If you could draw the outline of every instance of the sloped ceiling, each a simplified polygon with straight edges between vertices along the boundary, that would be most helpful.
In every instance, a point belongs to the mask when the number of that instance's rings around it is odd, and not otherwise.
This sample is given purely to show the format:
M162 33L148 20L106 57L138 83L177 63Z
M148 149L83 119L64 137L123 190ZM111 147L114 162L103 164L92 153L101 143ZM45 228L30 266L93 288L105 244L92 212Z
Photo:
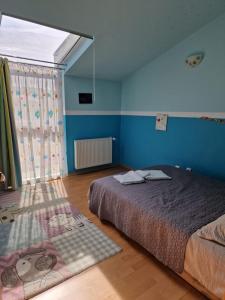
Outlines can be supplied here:
M91 35L95 37L96 73L96 77L105 79L116 80L122 79L148 62L152 60L221 14L225 12L225 0L68 0L64 1L60 0L40 0L36 1L24 0L17 1L13 0L1 0L0 5L0 10L6 13L17 16L66 29ZM85 52L76 65L70 70L70 74L84 77L88 77L92 75L92 49L90 48Z

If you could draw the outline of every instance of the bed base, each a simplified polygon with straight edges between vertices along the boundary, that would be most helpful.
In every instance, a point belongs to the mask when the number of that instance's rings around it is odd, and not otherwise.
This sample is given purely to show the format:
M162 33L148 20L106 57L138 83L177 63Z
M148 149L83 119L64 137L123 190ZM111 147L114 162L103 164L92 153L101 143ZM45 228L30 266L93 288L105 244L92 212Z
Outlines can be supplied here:
M135 241L131 239L127 236L121 231L115 227L112 223L109 222L104 220L99 220L104 224L108 224L112 226L124 237L137 245L154 259L161 265L169 270L172 274L176 274L177 275L197 290L202 294L208 298L212 300L225 300L225 293L222 298L222 299L219 298L203 286L194 278L185 271L184 271L181 273L177 273L167 267L166 267L153 256L152 256L150 252L149 252L145 249L139 244Z
M222 299L219 298L203 286L194 278L185 271L184 271L181 273L177 273L168 268L171 272L179 276L180 277L194 288L197 290L202 294L208 298L212 300L225 300L225 294L223 295ZM144 253L147 253L153 257L159 264L165 267L162 263L157 260L158 259L153 256L152 256L150 252L149 252L145 249L139 244L138 243L127 236L121 231L115 227L115 225L108 221L100 219L100 222L104 224L107 224L114 227L122 236L139 246L142 250L147 251Z
M175 273L187 282L193 287L199 291L201 293L210 299L215 300L222 300L216 296L209 291L204 287L195 279L190 275L186 272L184 270L181 274L177 273ZM222 299L225 300L225 294Z
M177 273L168 268L171 272L179 276L194 288L200 292L202 294L208 298L212 300L225 300L225 294L223 295L221 299L212 293L198 282L198 281L185 271L184 271L181 273ZM107 224L114 227L122 236L126 238L140 247L145 251L152 256L150 252L149 252L145 249L139 244L135 241L131 239L131 238L127 236L121 231L117 228L116 229L115 225L108 221L100 219L100 222L104 224ZM164 266L161 262L160 262L153 256L154 259L160 264Z

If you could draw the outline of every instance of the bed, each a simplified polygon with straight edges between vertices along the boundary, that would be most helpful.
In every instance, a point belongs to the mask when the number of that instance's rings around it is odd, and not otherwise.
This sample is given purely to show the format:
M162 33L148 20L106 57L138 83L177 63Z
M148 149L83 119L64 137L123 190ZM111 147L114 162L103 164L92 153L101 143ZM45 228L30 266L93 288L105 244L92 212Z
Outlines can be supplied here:
M94 213L102 220L109 221L125 234L129 237L137 242L146 249L160 261L189 282L197 288L208 295L220 299L225 295L225 288L223 282L225 282L225 268L221 269L221 264L225 265L225 247L210 241L204 240L197 236L196 231L203 226L215 220L225 213L225 184L224 182L190 172L185 170L163 165L164 166L155 166L147 169L160 169L173 178L171 180L149 181L144 183L124 186L117 182L112 176L106 177L96 180L91 184L89 194L89 208Z

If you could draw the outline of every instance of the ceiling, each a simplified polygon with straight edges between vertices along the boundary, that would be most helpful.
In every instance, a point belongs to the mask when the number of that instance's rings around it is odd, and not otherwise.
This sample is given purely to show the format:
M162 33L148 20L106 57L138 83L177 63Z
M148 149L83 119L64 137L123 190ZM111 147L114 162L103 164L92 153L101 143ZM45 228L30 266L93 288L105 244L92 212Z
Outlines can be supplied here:
M1 0L0 5L0 10L9 14L65 29L83 33L95 36L96 77L105 79L116 80L122 79L148 62L152 60L221 14L225 12L225 0L104 0L69 0L65 1L57 0L40 0L36 1L24 0L17 1L13 0ZM70 71L70 74L85 77L92 76L92 53L93 49L89 48L82 56Z

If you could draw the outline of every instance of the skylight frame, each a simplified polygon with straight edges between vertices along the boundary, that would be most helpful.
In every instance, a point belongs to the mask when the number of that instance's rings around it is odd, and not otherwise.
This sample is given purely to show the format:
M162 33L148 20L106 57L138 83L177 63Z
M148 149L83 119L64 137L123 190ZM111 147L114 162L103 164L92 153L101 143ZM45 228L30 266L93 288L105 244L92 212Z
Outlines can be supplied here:
M66 28L54 25L50 25L49 23L45 22L40 22L33 19L24 17L16 16L17 15L6 13L8 12L1 11L1 15L4 16L4 15L10 17L18 19L40 25L52 28L58 30L64 31L75 35L80 35L78 36L90 39L94 39L94 37L90 35L76 31L70 29L66 29Z
M63 56L61 61L59 62L51 61L53 62L38 59L28 58L27 56L27 58L15 55L8 55L8 57L13 57L13 56L18 59L22 59L31 60L38 62L43 62L48 64L59 65L67 65L63 63L62 63L72 51L76 45L82 37L90 39L93 39L93 37L89 35L81 33L76 32L78 31L68 30L58 26L53 26L43 22L34 21L29 18L23 18L10 14L4 12L0 12L0 19L1 21L4 16L14 18L23 21L32 23L38 25L47 27L53 29L65 32L66 33L68 33L68 35L54 52L53 54L53 56L58 49L58 48L62 46L65 41L69 36L70 34L76 36L77 36L77 38L73 45L68 49ZM4 54L7 58L7 53L5 53Z

